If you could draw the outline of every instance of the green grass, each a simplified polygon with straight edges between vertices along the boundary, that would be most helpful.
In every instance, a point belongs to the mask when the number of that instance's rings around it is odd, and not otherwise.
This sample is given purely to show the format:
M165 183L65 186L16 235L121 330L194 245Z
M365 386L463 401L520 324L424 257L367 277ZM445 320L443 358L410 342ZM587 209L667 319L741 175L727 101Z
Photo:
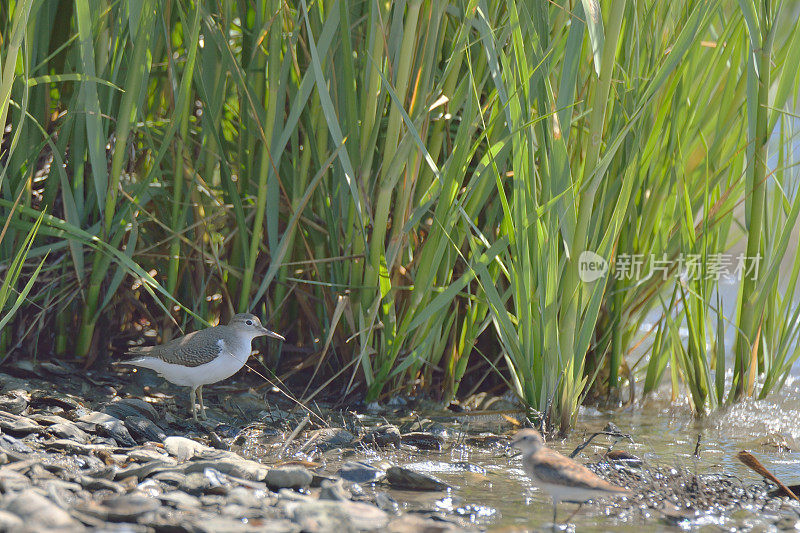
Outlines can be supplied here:
M12 127L1 139L0 210L10 223L0 250L0 264L12 264L21 243L30 243L28 261L42 269L12 321L46 302L55 312L40 314L52 336L41 335L37 351L94 359L135 319L145 318L160 329L194 328L243 310L255 311L309 355L298 366L345 395L357 388L369 402L415 392L446 401L458 395L461 382L480 383L488 371L541 416L545 427L567 431L586 396L617 398L630 379L643 378L645 394L657 388L668 372L677 394L687 394L697 414L748 396L762 396L780 387L798 356L798 308L794 295L800 262L790 244L800 207L793 147L800 46L793 3L741 1L736 7L717 1L521 3L511 1L407 2L142 1L20 1L0 8L0 123ZM626 257L637 255L675 261L690 254L700 258L701 269L740 240L749 255L762 254L764 276L743 282L737 316L720 316L714 279L683 280L674 266L667 280L618 278L612 275ZM652 350L642 367L626 360L647 313L661 311ZM596 252L610 264L608 274L589 284L580 278L581 252ZM722 332L737 327L736 346L724 346ZM789 279L776 283L783 259L791 261ZM733 381L724 380L731 359Z

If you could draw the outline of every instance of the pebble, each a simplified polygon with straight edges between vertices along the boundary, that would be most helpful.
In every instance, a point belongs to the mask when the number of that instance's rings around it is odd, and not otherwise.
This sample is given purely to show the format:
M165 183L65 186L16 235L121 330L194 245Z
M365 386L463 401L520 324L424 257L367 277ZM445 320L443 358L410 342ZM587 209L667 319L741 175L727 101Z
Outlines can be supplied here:
M407 490L432 491L441 491L450 489L450 486L435 477L406 468L397 466L392 466L386 472L387 476L386 479L389 484L394 487Z
M183 481L185 479L186 475L181 472L173 470L168 470L164 471L158 472L152 475L152 479L159 481L163 484L168 485L175 487L179 486Z
M18 516L7 511L0 510L0 531L11 533L17 531L22 531L24 526L22 519Z
M310 501L292 501L285 504L288 514L299 524L303 531L314 532L327 532L336 533L362 531L380 531L386 528L389 522L389 517L386 513L375 506L360 502L345 501L341 502L308 500Z
M4 434L0 436L0 447L6 451L16 454L25 454L32 453L33 449L23 442L10 435Z
M156 510L161 507L160 501L156 499L142 494L132 493L108 498L100 502L91 501L84 505L78 505L77 509L82 512L106 521L117 522L130 522L134 521L139 517L145 514Z
M324 452L336 448L340 448L349 447L355 441L355 436L348 431L342 428L322 428L311 432L308 440L302 448L303 449L315 448L321 452Z
M136 398L117 398L116 400L105 405L103 412L121 420L131 417L144 417L154 423L159 420L159 416L153 407L148 403Z
M401 441L401 435L400 431L396 426L389 424L384 424L374 429L363 436L359 440L359 444L366 445L374 445L379 447L383 447L391 445L398 446Z
M350 496L346 490L342 479L338 479L334 481L328 480L323 480L321 486L319 493L319 500L344 501L348 500Z
M87 433L80 429L73 423L66 421L64 422L60 422L52 425L46 430L50 433L58 437L72 440L84 444L88 443L91 438Z
M298 489L307 488L312 483L313 475L309 470L304 467L296 465L289 465L271 468L267 473L264 480L269 487L273 489L279 489L283 488Z
M128 452L128 458L133 461L139 462L160 461L167 464L176 465L177 461L165 453L152 449L139 447Z
M14 390L0 394L0 410L16 415L21 414L28 406L28 401L20 390Z
M412 446L422 450L426 450L441 451L444 444L444 438L438 435L426 432L409 432L401 436L401 443Z
M121 484L112 481L108 479L92 477L84 475L77 478L77 479L83 489L93 492L104 490L115 492L124 492L124 489Z
M0 429L13 435L18 436L24 436L33 433L41 433L46 429L36 422L26 417L5 412L0 412Z
M0 492L7 494L10 493L20 492L31 487L31 480L26 476L8 467L0 469Z
M199 499L186 492L179 490L173 490L159 495L158 497L163 503L176 509L187 510L197 509L202 505Z
M137 444L126 427L123 421L106 413L92 411L81 416L76 420L76 424L83 425L82 430L96 432L99 436L112 438L118 445L126 447L133 447Z
M209 447L188 438L176 436L171 436L164 439L163 443L165 448L169 454L176 458L180 463L191 459L211 449Z
M62 529L66 531L83 531L83 526L64 510L34 489L27 489L10 497L4 504L5 511L15 514L22 520L28 530L55 530Z
M60 407L66 410L72 410L81 407L80 401L68 395L52 390L36 390L31 393L30 406L33 407L40 408L46 406L55 406Z
M166 438L166 434L162 429L149 419L141 416L129 416L124 419L124 423L131 436L136 440L140 442L154 441L155 442L162 442Z
M174 465L165 462L161 460L154 460L141 465L136 464L117 470L115 474L115 479L120 480L132 476L138 479L143 479L153 474L154 473L174 468Z
M253 508L262 507L264 504L266 499L267 491L263 490L253 490L242 486L231 488L227 495L228 502L241 506Z
M203 494L214 486L211 479L202 472L196 472L186 475L181 483L178 487L179 490L191 495L198 496Z
M101 451L110 452L111 448L105 445L99 444L85 444L69 439L54 439L49 441L44 442L43 445L46 450L51 450L62 451L77 455L87 455Z
M336 475L347 481L354 483L372 483L380 481L387 474L382 470L374 467L365 463L356 461L348 461L341 466Z

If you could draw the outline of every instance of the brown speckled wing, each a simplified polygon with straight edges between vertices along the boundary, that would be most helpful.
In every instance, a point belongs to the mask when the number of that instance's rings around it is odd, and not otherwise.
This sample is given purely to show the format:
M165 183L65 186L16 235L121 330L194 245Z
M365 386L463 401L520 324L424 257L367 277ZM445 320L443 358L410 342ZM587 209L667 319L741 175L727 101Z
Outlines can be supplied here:
M218 341L221 337L222 331L217 331L221 326L217 326L188 334L164 344L156 346L132 348L128 353L135 356L154 357L171 364L178 364L190 367L196 367L211 361L220 354L220 347Z
M558 485L566 485L591 490L626 493L626 490L610 483L599 477L587 468L555 451L545 448L530 456L525 459L534 476L543 483Z

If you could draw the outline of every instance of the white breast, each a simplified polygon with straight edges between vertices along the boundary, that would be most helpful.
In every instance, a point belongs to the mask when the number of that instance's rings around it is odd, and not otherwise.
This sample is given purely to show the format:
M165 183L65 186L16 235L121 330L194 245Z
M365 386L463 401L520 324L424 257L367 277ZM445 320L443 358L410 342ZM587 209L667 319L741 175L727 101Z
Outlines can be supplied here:
M168 363L156 358L146 357L129 362L138 366L152 369L159 373L163 378L172 383L181 386L196 387L217 382L227 378L239 371L245 364L249 355L249 347L245 351L242 346L230 348L221 338L217 343L220 347L220 355L210 362L194 367L189 367L177 364Z

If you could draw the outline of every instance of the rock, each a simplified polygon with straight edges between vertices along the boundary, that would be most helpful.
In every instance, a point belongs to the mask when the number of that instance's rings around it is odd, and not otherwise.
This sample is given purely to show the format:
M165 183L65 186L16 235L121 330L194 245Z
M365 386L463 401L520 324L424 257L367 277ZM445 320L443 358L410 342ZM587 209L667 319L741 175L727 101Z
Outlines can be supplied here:
M400 513L400 507L397 501L388 494L384 492L376 492L374 496L374 503L382 510L392 515L396 515Z
M496 434L482 434L475 436L467 437L464 439L464 443L471 446L487 448L497 446L507 446L508 442L507 438Z
M181 485L186 477L186 475L181 472L173 470L164 470L166 471L157 472L152 475L152 479L156 480L165 485L168 485L173 487L177 487Z
M16 415L21 414L28 406L28 402L22 392L22 391L15 390L4 393L0 396L0 411L4 411Z
M163 430L149 419L141 416L129 416L124 419L125 426L136 441L149 441L162 442L167 437Z
M310 500L312 501L291 501L283 503L288 513L303 531L314 533L330 532L335 533L353 532L361 530L381 531L389 524L389 518L386 513L374 506L365 503L348 501L339 502Z
M105 479L109 480L113 479L116 471L115 467L102 464L92 469L85 474L86 476L98 479Z
M86 433L70 422L60 422L62 423L57 423L49 427L47 431L57 437L68 439L84 444L88 443L91 437Z
M23 530L24 525L22 519L15 514L5 511L0 510L0 532L7 533L11 533Z
M212 482L203 472L192 472L194 473L187 474L177 489L191 495L198 496L203 494L214 486Z
M83 430L95 431L100 437L108 437L114 439L118 445L125 447L133 447L137 444L123 422L115 417L105 413L94 411L77 418L76 423L88 425L90 427L84 427Z
M31 480L26 476L8 467L0 469L0 492L6 494L20 492L31 487Z
M248 508L258 508L265 504L264 490L259 492L260 496L253 490L243 487L234 487L227 493L227 498L229 503Z
M100 502L90 502L84 505L77 506L78 510L82 512L106 521L117 522L133 522L139 517L145 514L156 510L161 507L160 501L156 499L140 493L133 493L117 496L113 496Z
M214 431L212 431L208 434L213 448L226 451L230 450L230 446Z
M154 423L158 422L160 418L153 407L148 403L136 398L119 398L104 407L103 412L123 421L129 417L144 417Z
M68 513L33 489L28 489L11 496L5 503L4 507L6 511L12 513L21 519L28 530L37 531L50 530L83 531L84 527Z
M98 453L105 452L110 453L111 447L100 444L83 444L70 439L53 439L42 444L47 451L54 450L63 451L71 454L80 455L88 455L94 453Z
M302 449L317 448L320 452L324 452L336 448L348 447L354 442L355 438L353 434L342 428L323 428L311 432L309 439Z
M176 465L177 461L165 453L152 449L139 447L141 448L136 448L128 452L128 459L141 463L152 461L160 461L167 464Z
M194 472L202 471L207 468L215 469L227 475L252 481L263 481L269 468L264 465L255 461L245 459L233 452L228 452L209 448L198 455L198 460L183 464L183 472L187 474Z
M80 401L66 394L60 393L54 390L36 390L31 393L30 404L33 407L39 408L47 406L55 406L63 408L65 410L72 410L81 407Z
M94 492L102 490L107 490L113 492L120 493L125 491L121 484L112 481L108 479L91 477L84 475L77 478L77 479L82 488L91 492Z
M25 473L26 476L35 482L39 481L48 480L52 480L55 476L50 471L46 469L42 463L38 462L34 462L29 464L26 472Z
M408 490L431 491L441 491L450 489L450 486L434 477L426 474L419 473L404 467L392 466L387 471L387 481L393 487Z
M173 491L167 492L160 495L158 497L163 503L176 509L187 510L197 509L202 505L199 499L185 492L178 490Z
M354 461L348 461L341 466L336 475L347 481L354 483L372 483L377 482L382 479L386 475L384 471L362 462Z
M348 494L344 486L342 478L334 481L324 480L322 483L319 493L319 500L341 501L345 501L349 499Z
M50 479L42 482L38 482L38 488L56 505L62 509L66 510L71 509L73 503L79 494L84 494L83 489L79 484L65 481L58 479Z
M210 450L209 447L188 438L176 436L171 436L164 439L163 443L167 452L181 462L189 460L202 453Z
M134 465L117 470L115 474L115 480L119 480L133 476L140 480L146 478L154 473L176 468L174 465L160 460L156 460L140 465Z
M607 460L615 464L627 466L633 468L640 468L644 465L642 459L634 455L624 451L615 450L611 450L604 456Z
M373 445L381 447L392 445L398 446L401 441L401 435L399 429L395 426L390 424L386 424L378 427L364 435L359 439L359 443L365 445Z
M241 432L241 428L235 427L225 423L218 423L215 428L213 432L222 438L231 439L235 439Z
M33 453L33 449L23 442L16 438L6 434L0 435L0 448L13 454L28 454Z
M87 424L94 426L105 422L114 421L122 422L121 420L106 413L95 411L87 411L89 412L84 412L74 419L76 424Z
M441 451L444 444L444 439L443 437L426 432L412 432L401 435L401 442L404 444L410 445L422 450L428 450Z
M217 460L187 462L184 473L188 474L197 472L201 472L208 468L216 469L222 473L232 476L254 481L263 481L267 474L268 468L256 462L243 459L234 460L225 458Z
M294 489L299 489L306 488L310 485L314 475L307 469L298 465L288 465L271 468L267 473L264 480L271 489L289 488Z
M54 414L43 412L31 414L27 417L42 425L50 426L52 425L62 423L71 423L71 421L61 416Z
M32 433L41 434L45 429L44 427L29 418L18 415L14 415L7 412L0 412L0 429L13 435L20 436L25 436Z

